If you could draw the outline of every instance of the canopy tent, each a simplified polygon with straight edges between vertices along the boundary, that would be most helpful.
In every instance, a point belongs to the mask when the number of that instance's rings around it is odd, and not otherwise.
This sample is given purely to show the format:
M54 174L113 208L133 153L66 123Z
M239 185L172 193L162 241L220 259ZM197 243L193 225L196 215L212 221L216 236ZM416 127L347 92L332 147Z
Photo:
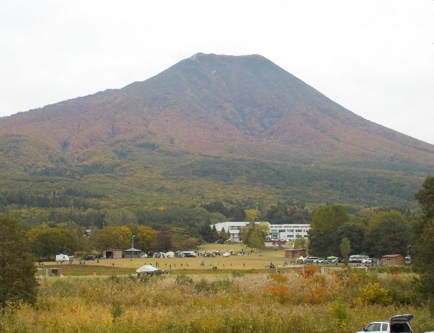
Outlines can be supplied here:
M300 262L305 260L306 259L302 256L301 256L295 260L298 262Z
M141 267L136 270L136 273L148 273L152 272L159 271L159 269L151 265L145 265Z

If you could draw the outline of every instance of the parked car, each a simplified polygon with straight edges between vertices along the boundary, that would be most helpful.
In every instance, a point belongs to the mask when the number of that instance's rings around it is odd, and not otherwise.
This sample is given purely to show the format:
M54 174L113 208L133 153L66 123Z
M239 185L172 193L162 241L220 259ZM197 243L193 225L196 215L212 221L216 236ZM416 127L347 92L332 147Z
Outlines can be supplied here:
M413 331L409 323L413 318L414 316L410 314L402 314L400 315L396 315L392 317L389 321L378 321L372 322L361 331L357 332L358 333L370 332L373 333L401 333L408 332L412 333Z
M190 258L194 258L196 257L196 253L192 251L183 251L184 258L185 257Z
M96 257L95 255L88 255L84 257L83 260L87 261L92 260L93 262L96 258Z
M317 257L309 256L308 256L304 259L304 263L316 263L318 259Z
M372 258L371 261L372 264L377 265L379 264L380 259L376 258Z

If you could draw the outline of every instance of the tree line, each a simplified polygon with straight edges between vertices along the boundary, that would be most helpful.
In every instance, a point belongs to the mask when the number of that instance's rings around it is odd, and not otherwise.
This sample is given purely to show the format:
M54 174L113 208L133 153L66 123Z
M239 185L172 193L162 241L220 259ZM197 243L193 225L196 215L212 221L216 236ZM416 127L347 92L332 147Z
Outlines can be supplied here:
M380 258L386 254L402 254L406 255L411 247L413 234L413 227L418 218L416 215L406 215L405 213L395 210L380 211L373 209L364 209L350 215L345 207L338 205L322 206L315 210L312 220L311 227L309 234L309 253L316 256L326 257L329 256L344 256L341 252L341 247L344 240L349 243L351 254L365 254L375 258Z
M20 192L13 192L9 191L0 196L0 213L15 216L24 223L28 229L46 223L73 223L86 228L95 227L100 229L109 225L124 225L132 223L149 226L158 229L162 226L179 226L197 229L203 222L208 220L212 224L223 221L268 221L272 224L292 224L310 223L312 216L312 209L302 202L279 202L265 206L255 201L246 200L245 202L233 201L213 201L206 203L183 206L171 206L154 208L130 209L102 208L85 200L88 204L84 204L74 198L64 194L51 194L34 196Z

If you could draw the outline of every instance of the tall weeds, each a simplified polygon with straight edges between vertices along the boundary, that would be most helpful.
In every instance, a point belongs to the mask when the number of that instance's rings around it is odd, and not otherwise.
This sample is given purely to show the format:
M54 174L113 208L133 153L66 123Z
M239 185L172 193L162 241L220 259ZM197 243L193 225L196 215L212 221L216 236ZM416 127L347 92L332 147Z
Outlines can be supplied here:
M169 332L174 333L219 332L291 332L304 333L355 332L373 320L386 319L398 313L413 313L415 317L413 325L417 332L434 328L434 322L418 294L414 290L401 297L395 286L411 289L413 279L407 275L374 275L358 272L345 272L322 275L311 269L303 273L237 276L233 275L206 277L184 275L157 277L149 279L137 279L133 277L120 277L66 278L55 281L45 281L41 284L37 304L33 307L23 305L14 309L10 309L0 323L0 332L60 332L64 333L81 332L129 332ZM382 297L375 299L375 293L382 291Z

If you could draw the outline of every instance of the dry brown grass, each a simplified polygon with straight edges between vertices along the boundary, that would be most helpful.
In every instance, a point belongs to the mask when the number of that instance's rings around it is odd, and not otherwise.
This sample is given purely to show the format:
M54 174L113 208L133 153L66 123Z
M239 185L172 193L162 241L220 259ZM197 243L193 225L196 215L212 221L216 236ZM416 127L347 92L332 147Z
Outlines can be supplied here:
M361 295L359 288L377 277L354 272L338 276L334 274L322 275L311 267L306 273L291 271L279 274L247 274L242 275L226 274L210 276L206 274L173 274L139 280L134 276L90 277L84 278L66 277L62 279L44 279L41 283L37 304L34 308L23 305L7 311L7 316L0 322L1 332L42 332L46 333L103 332L111 333L158 332L212 333L229 332L263 332L272 333L276 332L318 333L325 332L353 333L371 321L386 318L398 313L411 313L415 314L414 331L423 331L434 326L434 320L424 306L400 304L369 304L363 300L355 302ZM392 284L403 283L404 287L411 288L410 280L399 275L381 277L382 287L387 288Z

